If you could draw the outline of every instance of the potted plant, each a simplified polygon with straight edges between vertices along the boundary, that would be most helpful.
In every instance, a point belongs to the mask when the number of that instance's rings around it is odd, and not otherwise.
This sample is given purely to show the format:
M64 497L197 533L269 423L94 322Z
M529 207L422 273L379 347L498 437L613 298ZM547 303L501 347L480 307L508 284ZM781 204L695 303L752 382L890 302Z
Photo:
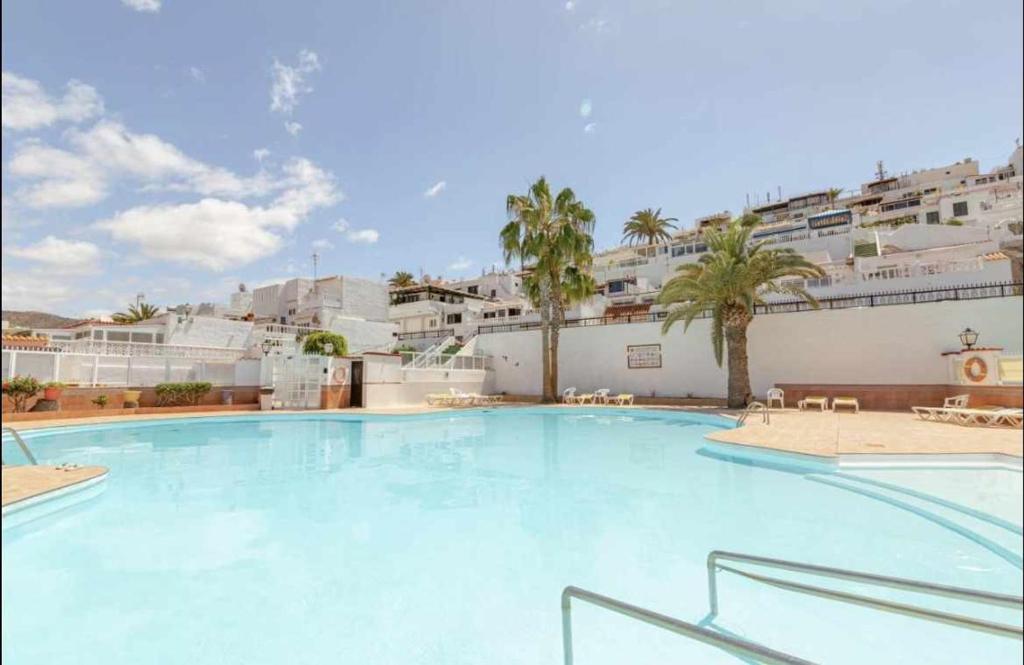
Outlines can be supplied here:
M51 401L58 401L66 385L60 382L54 381L43 384L43 399Z
M28 376L16 376L2 384L2 393L7 396L11 401L15 412L21 412L25 411L26 402L30 398L36 395L41 389L41 385L34 377Z
M107 404L108 404L109 400L107 394L101 394L92 400L92 403L100 409L104 409Z
M124 408L138 408L142 392L141 390L125 390L123 393L123 398Z

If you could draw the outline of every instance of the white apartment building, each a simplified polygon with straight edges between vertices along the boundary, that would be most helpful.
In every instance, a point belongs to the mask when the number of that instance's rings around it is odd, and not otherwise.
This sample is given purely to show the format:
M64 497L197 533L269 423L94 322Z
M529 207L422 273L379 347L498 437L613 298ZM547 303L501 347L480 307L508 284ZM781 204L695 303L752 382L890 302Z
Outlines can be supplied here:
M745 209L762 217L752 239L797 250L826 269L826 278L806 281L805 286L819 298L837 297L859 292L913 290L1020 280L1019 266L1022 220L1022 149L1018 146L1005 165L982 175L977 162L969 159L949 165L864 183L858 192L832 201L825 189ZM657 292L680 264L699 260L707 249L702 238L703 230L726 223L733 215L725 211L696 220L695 229L679 232L671 243L644 247L618 247L595 257L594 274L600 292L611 299L611 314L621 311L636 313L652 309Z
M389 346L394 340L396 326L388 319L388 288L386 284L365 279L336 275L317 279L297 278L280 283L257 288L252 291L252 317L259 329L265 332L268 326L278 326L269 330L285 330L294 327L293 335L304 330L318 329L341 333L347 338L350 351L355 352Z

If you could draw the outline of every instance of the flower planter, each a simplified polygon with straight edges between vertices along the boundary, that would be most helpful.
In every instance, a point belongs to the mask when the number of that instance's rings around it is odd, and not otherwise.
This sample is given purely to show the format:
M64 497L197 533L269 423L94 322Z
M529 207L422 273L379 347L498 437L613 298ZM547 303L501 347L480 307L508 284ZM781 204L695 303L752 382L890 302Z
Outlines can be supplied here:
M43 393L43 399L51 401L56 401L60 399L63 389L59 387L45 387Z
M123 393L123 398L124 408L138 408L142 391L136 390L125 390Z

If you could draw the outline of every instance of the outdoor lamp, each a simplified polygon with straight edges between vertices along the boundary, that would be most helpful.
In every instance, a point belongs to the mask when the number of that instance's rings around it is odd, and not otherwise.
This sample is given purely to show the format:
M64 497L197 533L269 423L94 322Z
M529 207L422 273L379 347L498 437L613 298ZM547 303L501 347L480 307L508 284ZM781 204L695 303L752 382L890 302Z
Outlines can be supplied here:
M971 350L978 340L979 333L969 328L965 328L959 335L959 338L965 350Z
M260 346L264 356L268 356L270 351L274 347L273 343L269 340L264 340Z
M330 342L326 342L323 347L324 349L325 355L333 355L334 345Z

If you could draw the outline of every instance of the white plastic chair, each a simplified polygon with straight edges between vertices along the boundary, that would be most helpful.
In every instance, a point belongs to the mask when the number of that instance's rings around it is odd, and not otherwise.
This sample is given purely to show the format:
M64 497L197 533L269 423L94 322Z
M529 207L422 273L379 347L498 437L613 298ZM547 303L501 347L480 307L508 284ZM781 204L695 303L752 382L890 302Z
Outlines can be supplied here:
M593 399L594 403L607 404L609 400L610 389L603 388L601 389L595 390Z
M944 401L943 408L965 408L968 406L969 398L969 394L961 394L945 398Z
M570 387L563 390L562 397L562 402L567 404L576 402L575 392L576 394L576 387Z
M766 406L770 408L772 407L774 401L779 401L779 408L785 408L784 401L784 393L783 389L774 388L767 390Z

